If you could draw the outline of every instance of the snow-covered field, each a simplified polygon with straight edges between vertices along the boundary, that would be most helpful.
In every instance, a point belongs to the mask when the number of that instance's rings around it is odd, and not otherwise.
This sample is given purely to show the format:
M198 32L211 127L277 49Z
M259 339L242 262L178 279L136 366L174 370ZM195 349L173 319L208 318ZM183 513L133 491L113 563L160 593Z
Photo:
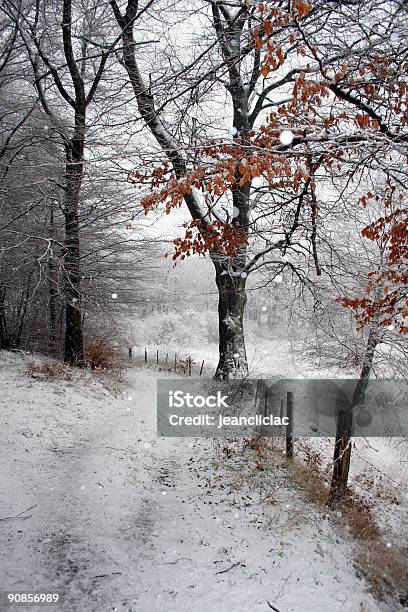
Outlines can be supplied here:
M1 591L60 592L62 601L53 609L80 612L128 611L135 612L174 612L182 610L200 612L248 612L275 609L283 612L312 610L318 612L340 611L361 612L395 609L376 602L354 568L354 546L326 515L307 502L301 490L290 483L284 467L272 466L266 471L257 471L241 450L229 457L210 441L183 439L156 439L155 389L158 373L135 367L126 370L122 392L114 396L88 373L76 374L73 381L34 380L24 374L26 357L4 352L0 353L1 427L0 553Z

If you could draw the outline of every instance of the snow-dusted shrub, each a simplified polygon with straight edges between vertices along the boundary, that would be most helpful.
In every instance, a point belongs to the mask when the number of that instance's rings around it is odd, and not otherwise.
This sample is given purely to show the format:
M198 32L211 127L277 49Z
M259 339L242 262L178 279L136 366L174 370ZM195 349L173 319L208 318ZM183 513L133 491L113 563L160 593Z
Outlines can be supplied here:
M99 369L100 370L112 369L118 367L118 354L117 352L110 342L105 339L100 339L98 340L93 340L89 342L85 349L84 354L86 365L93 370Z
M184 312L154 313L140 320L140 331L145 343L154 346L175 344L187 347L205 338L204 332L205 328L202 319L202 313Z
M154 313L140 320L141 333L145 343L149 345L158 345L170 343L178 332L178 315L175 313Z

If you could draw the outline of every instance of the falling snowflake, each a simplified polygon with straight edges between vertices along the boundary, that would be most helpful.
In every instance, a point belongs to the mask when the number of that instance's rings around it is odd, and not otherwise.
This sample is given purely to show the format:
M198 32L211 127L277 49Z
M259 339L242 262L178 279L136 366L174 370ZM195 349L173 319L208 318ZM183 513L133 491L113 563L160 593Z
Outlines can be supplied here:
M166 496L167 494L167 492L166 491L162 491L162 494L161 492L162 496Z
M111 295L112 299L117 299L118 296L117 293L112 293Z
M285 130L281 132L280 137L280 141L282 145L287 146L291 144L293 140L294 136L293 132L289 130Z
M128 401L132 401L132 396L128 395L130 396L127 397Z
M394 325L391 324L387 326L387 329L391 331L395 330L394 329Z
M266 312L267 311L267 307L265 306L263 306L262 309L263 312Z
M283 280L281 275L277 275L274 279L274 282L277 283L281 283L282 281Z
M234 353L233 356L235 359L239 358L240 354L238 353Z

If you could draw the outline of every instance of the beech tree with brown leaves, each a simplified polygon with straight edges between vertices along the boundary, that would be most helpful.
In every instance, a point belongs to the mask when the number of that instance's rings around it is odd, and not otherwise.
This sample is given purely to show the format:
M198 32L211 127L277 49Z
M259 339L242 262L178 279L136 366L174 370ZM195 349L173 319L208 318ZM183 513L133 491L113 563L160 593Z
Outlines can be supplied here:
M163 204L168 212L185 202L191 216L184 237L175 238L175 260L194 254L209 254L214 265L219 297L219 359L215 378L226 379L247 375L247 363L243 328L247 275L262 267L278 278L285 269L297 277L303 273L287 255L301 239L305 257L310 257L317 276L332 272L319 264L319 239L325 239L321 220L325 205L324 191L334 176L341 176L345 184L356 184L356 207L366 202L360 188L362 178L386 168L390 190L404 183L406 169L407 86L406 82L407 54L404 44L406 8L403 2L316 1L270 2L203 2L200 10L210 24L205 33L207 46L189 62L177 57L182 69L167 79L169 95L150 77L150 83L143 77L136 51L137 33L133 25L142 12L156 9L153 1L140 8L138 0L129 0L123 12L115 0L110 2L122 34L123 61L141 116L167 158L151 167L151 159L129 175L132 182L150 190L141 200L146 211ZM388 314L378 320L387 325L391 316L404 333L404 267L406 232L406 210L401 206L377 221L393 226L389 240L393 247L388 276L393 285L386 298L340 296L345 306L361 310L362 320L370 320L380 308ZM217 117L212 130L200 130L187 118L194 99L203 108L209 91L220 93L224 87L229 107L226 113L232 124L232 139L225 136ZM175 102L186 105L181 123L173 130L165 111ZM190 134L190 145L182 143L183 129ZM369 236L379 226L361 229ZM382 201L386 212L388 204L386 196Z

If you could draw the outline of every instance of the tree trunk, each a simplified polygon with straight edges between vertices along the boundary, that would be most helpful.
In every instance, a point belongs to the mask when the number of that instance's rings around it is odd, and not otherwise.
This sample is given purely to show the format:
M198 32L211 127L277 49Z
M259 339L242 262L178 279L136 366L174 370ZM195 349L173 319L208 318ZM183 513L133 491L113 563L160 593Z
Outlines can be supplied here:
M49 317L49 351L51 355L57 355L57 284L56 286L57 280L54 259L54 253L52 252L48 262L48 277ZM49 232L50 238L55 239L54 214L54 204L51 199L50 208L50 213Z
M246 377L248 373L248 367L244 337L243 320L247 298L245 289L246 278L239 274L235 275L225 263L214 258L213 261L216 273L216 281L219 298L218 306L219 328L219 361L214 378L218 380L227 380Z
M55 285L55 267L54 262L50 259L48 263L48 273L49 277L48 280L49 302L49 351L51 355L57 355L58 351L57 350L57 293Z
M27 310L28 305L30 297L30 287L31 273L27 282L27 286L26 290L22 292L21 297L20 304L18 310L18 323L13 345L16 349L20 347L25 321Z
M0 282L0 349L6 349L10 348L9 334L7 332L7 328L5 312L5 298L6 292L4 288Z
M346 493L350 466L351 450L351 441L352 420L356 410L360 410L364 407L365 394L369 381L376 347L379 341L380 329L376 319L371 327L368 339L362 368L359 380L354 390L352 399L351 410L339 411L334 453L333 460L333 471L329 499L330 503L334 503L339 500Z
M84 366L82 317L81 313L80 272L80 252L78 212L80 192L83 174L83 161L85 117L77 113L76 118L75 134L72 140L66 144L66 169L65 202L64 212L65 216L65 257L64 261L65 273L65 341L64 360L71 365Z
M248 373L248 368L244 341L243 320L246 298L245 287L246 277L239 275L239 266L243 273L245 266L245 253L243 249L243 256L239 255L235 262L214 252L212 258L215 268L219 299L218 309L219 317L219 362L214 378L220 380L245 377ZM139 111L149 129L173 166L175 176L180 180L187 172L187 161L183 156L181 147L164 125L156 108L153 94L143 81L135 55L136 42L134 36L134 28L138 13L138 0L128 0L124 16L115 0L109 1L121 30L123 43L123 61L136 97ZM232 98L234 109L234 121L235 137L245 144L251 125L249 119L248 89L241 78L239 57L236 52L236 41L241 39L247 17L235 19L225 29L221 22L221 16L216 3L212 3L214 23L221 49L229 71L230 82L227 88ZM249 206L250 182L241 185L241 175L238 170L235 176L236 182L232 192L234 210L239 212L233 215L234 222L247 235L249 224ZM193 219L201 222L201 230L205 233L207 222L203 213L200 200L192 190L184 195L184 200ZM229 47L233 40L234 52Z

